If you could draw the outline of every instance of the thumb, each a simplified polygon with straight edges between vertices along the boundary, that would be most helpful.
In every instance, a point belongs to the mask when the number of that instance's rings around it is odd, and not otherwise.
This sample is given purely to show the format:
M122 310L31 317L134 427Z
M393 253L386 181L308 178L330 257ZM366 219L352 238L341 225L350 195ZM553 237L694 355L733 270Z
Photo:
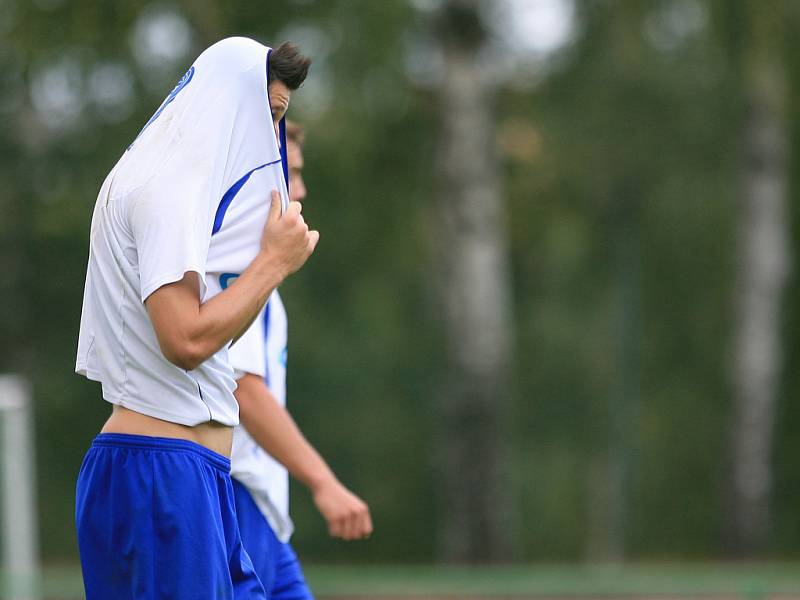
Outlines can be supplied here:
M271 222L277 221L280 217L282 210L280 194L277 190L272 190L271 195L271 201L268 216L268 221Z

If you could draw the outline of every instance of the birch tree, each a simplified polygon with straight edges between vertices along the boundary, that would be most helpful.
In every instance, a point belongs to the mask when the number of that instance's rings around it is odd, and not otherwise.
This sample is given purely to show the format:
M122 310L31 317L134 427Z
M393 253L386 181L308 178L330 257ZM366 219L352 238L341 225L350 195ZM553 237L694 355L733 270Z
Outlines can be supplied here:
M495 146L494 94L496 85L477 61L486 37L476 0L448 0L438 14L438 35L444 66L438 94L441 129L438 154L438 196L435 214L435 232L438 293L442 303L446 354L444 361L445 376L439 399L440 419L440 496L442 509L439 554L444 561L501 561L509 558L513 545L511 534L513 520L510 483L507 474L507 443L504 432L504 416L508 401L508 377L511 345L510 284L503 189Z
M782 30L786 11L784 2L767 5L752 0L746 3L747 23L743 52L743 79L746 107L743 134L742 192L737 247L738 270L735 297L735 324L732 371L734 410L732 429L732 549L739 554L750 555L763 547L769 536L772 481L771 462L775 416L782 359L781 340L781 314L790 265L787 194L789 145L785 112L787 85L782 55Z

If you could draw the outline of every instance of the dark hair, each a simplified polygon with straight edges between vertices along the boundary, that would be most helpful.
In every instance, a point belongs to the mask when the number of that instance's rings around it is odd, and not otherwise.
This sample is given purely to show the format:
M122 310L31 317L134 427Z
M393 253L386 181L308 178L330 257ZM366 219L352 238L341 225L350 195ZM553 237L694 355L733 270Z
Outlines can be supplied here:
M287 119L286 124L286 132L287 140L295 143L302 148L305 138L305 131L302 126L295 122Z
M296 45L290 42L285 42L276 49L271 52L269 56L268 83L277 80L282 81L291 90L296 90L305 81L312 60L308 57L304 56Z

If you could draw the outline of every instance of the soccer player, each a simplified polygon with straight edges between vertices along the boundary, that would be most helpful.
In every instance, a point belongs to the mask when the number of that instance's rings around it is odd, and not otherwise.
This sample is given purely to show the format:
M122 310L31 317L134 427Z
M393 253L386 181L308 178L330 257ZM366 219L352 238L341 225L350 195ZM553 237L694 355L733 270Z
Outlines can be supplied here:
M286 389L285 384L287 349L287 317L280 295L275 289L265 308L250 328L230 350L230 360L239 377L236 397L240 405L241 425L235 429L231 473L235 493L236 511L243 543L268 594L274 600L308 600L312 598L296 556L289 542L293 527L288 508L288 471L310 489L317 507L327 523L331 535L348 540L367 537L373 532L368 506L340 483L325 461L305 438L285 408ZM290 199L298 202L305 198L306 190L302 177L303 159L302 152L303 130L290 121L287 125L287 147Z
M76 525L87 600L111 600L168 598L181 600L266 599L266 595L241 544L236 520L229 459L234 426L239 423L234 374L227 357L229 344L244 332L283 279L301 267L313 251L319 236L304 223L299 202L289 202L275 129L283 120L292 92L304 81L310 62L290 43L273 51L250 39L229 37L203 52L119 160L101 187L92 218L89 257L75 371L101 383L103 398L115 406L111 415L85 457L77 482Z

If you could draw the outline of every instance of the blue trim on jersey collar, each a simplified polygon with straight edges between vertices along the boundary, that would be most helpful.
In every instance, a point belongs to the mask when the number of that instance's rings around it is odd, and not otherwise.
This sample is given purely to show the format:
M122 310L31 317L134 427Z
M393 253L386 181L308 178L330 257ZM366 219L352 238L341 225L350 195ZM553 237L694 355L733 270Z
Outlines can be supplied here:
M279 150L281 158L283 173L287 191L287 195L289 192L289 183L288 162L287 151L286 128L286 119L284 116L279 123L279 128L280 146Z
M212 235L216 234L221 229L225 214L234 198L249 179L254 172L263 168L279 162L279 159L255 168L243 176L228 189L223 196L216 212L212 230Z
M212 235L216 234L221 229L225 214L236 195L249 179L253 172L265 167L276 163L280 161L282 166L282 170L288 194L289 186L289 181L286 136L286 120L284 116L279 123L279 148L280 158L276 160L257 167L246 174L236 182L226 191L221 200L215 215L214 223L212 229ZM268 112L271 128L272 122L271 101L269 95L269 62L272 51L270 48L267 54L266 67ZM178 91L186 84L182 80L183 86L179 85L176 89ZM178 93L173 89L173 94Z

